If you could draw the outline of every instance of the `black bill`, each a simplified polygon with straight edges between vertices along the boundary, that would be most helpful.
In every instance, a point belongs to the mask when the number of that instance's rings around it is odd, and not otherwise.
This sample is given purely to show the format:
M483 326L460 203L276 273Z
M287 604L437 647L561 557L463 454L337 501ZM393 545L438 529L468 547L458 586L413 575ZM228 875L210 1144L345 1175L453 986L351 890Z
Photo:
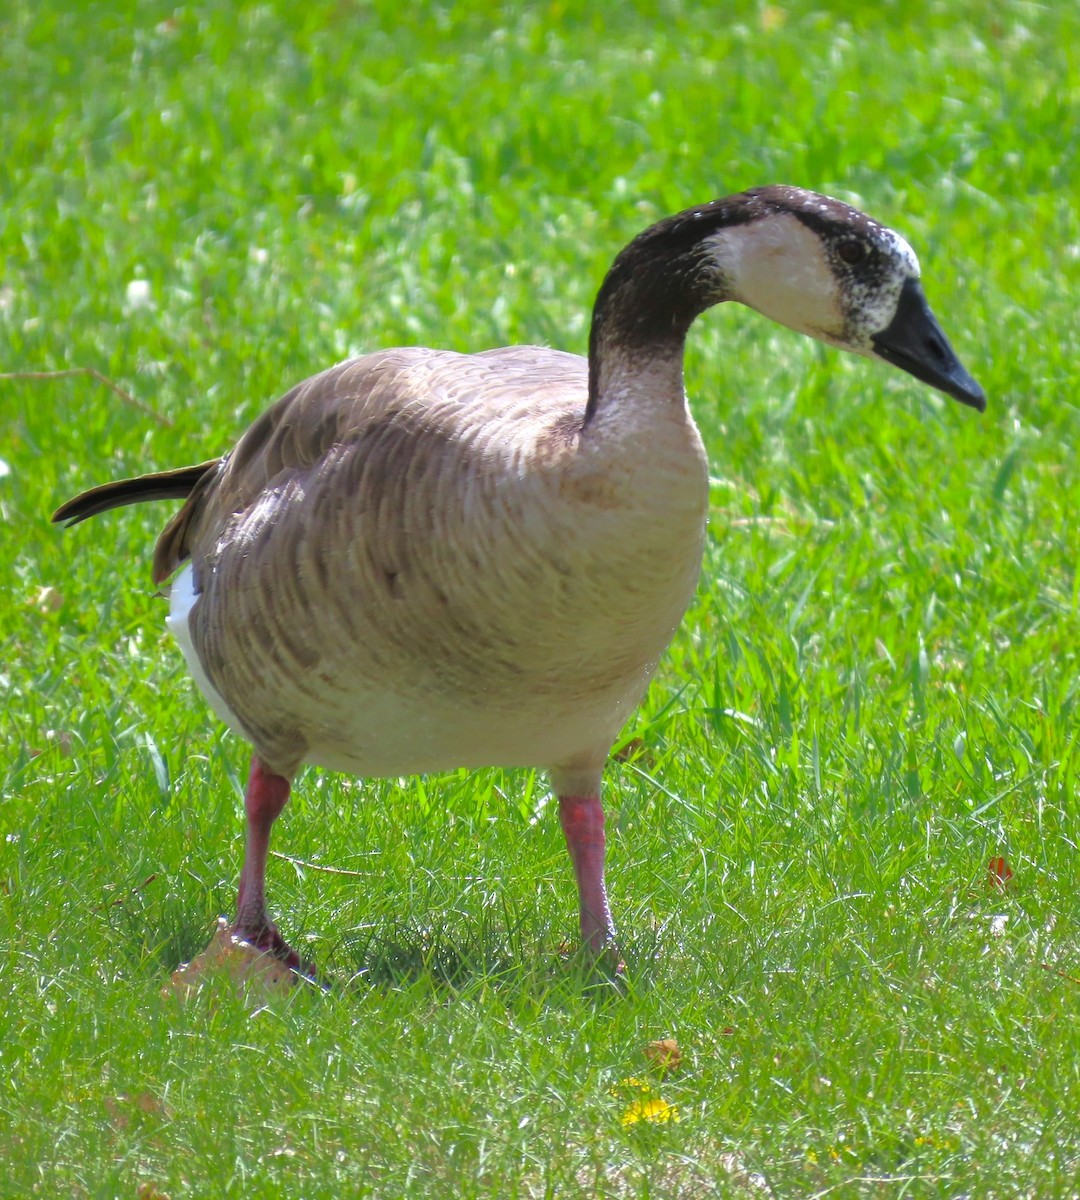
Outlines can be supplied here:
M920 282L910 277L903 286L894 317L885 329L870 337L878 356L955 399L982 412L986 406L985 393L959 361L928 304Z

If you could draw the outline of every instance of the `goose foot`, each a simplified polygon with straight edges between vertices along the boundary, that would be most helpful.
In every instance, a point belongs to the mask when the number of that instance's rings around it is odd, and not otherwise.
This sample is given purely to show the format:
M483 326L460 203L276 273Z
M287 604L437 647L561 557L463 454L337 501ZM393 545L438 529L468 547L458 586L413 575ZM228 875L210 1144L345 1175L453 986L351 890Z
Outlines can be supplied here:
M216 929L207 946L190 960L178 967L162 990L163 996L175 996L184 1001L200 990L207 981L224 977L230 981L240 997L254 996L258 1001L270 994L286 993L312 977L274 955L265 953L230 926L225 918L219 918Z
M230 935L235 939L251 946L262 953L271 955L297 974L318 982L314 965L302 959L296 950L289 945L272 922L266 922L261 928L251 929L237 920L230 929Z

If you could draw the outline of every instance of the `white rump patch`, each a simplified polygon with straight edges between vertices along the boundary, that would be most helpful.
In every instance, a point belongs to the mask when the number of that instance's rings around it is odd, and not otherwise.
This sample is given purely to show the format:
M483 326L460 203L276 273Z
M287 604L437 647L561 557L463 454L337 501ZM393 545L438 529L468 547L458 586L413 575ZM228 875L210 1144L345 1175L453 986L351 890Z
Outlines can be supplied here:
M194 590L193 567L189 562L173 579L169 592L170 610L166 623L182 650L190 673L199 689L217 716L231 728L242 736L247 736L241 723L208 679L191 637L189 625L190 613L199 596Z

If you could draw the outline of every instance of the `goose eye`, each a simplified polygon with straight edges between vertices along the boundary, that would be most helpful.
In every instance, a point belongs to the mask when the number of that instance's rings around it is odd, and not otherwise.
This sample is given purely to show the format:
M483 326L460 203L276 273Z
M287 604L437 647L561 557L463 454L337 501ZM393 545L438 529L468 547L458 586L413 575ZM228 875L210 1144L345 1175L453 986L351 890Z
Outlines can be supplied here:
M855 240L842 241L838 246L837 252L842 261L849 265L856 265L866 260L867 248L863 242Z

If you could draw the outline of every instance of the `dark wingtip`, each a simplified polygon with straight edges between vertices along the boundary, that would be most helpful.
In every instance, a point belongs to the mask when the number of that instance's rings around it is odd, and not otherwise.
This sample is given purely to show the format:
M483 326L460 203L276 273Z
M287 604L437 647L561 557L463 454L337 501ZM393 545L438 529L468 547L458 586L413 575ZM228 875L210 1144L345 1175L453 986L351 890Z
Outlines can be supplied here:
M85 498L84 494L66 502L54 511L49 519L52 524L62 524L65 528L69 528L87 519L102 510L80 504Z
M93 491L81 494L66 502L54 511L49 521L54 524L62 524L65 528L69 528L114 506L105 502L94 503L92 499Z
M215 459L193 466L102 484L78 495L63 504L52 513L51 522L70 527L98 514L123 506L165 499L186 499L205 474L219 466L222 460Z

